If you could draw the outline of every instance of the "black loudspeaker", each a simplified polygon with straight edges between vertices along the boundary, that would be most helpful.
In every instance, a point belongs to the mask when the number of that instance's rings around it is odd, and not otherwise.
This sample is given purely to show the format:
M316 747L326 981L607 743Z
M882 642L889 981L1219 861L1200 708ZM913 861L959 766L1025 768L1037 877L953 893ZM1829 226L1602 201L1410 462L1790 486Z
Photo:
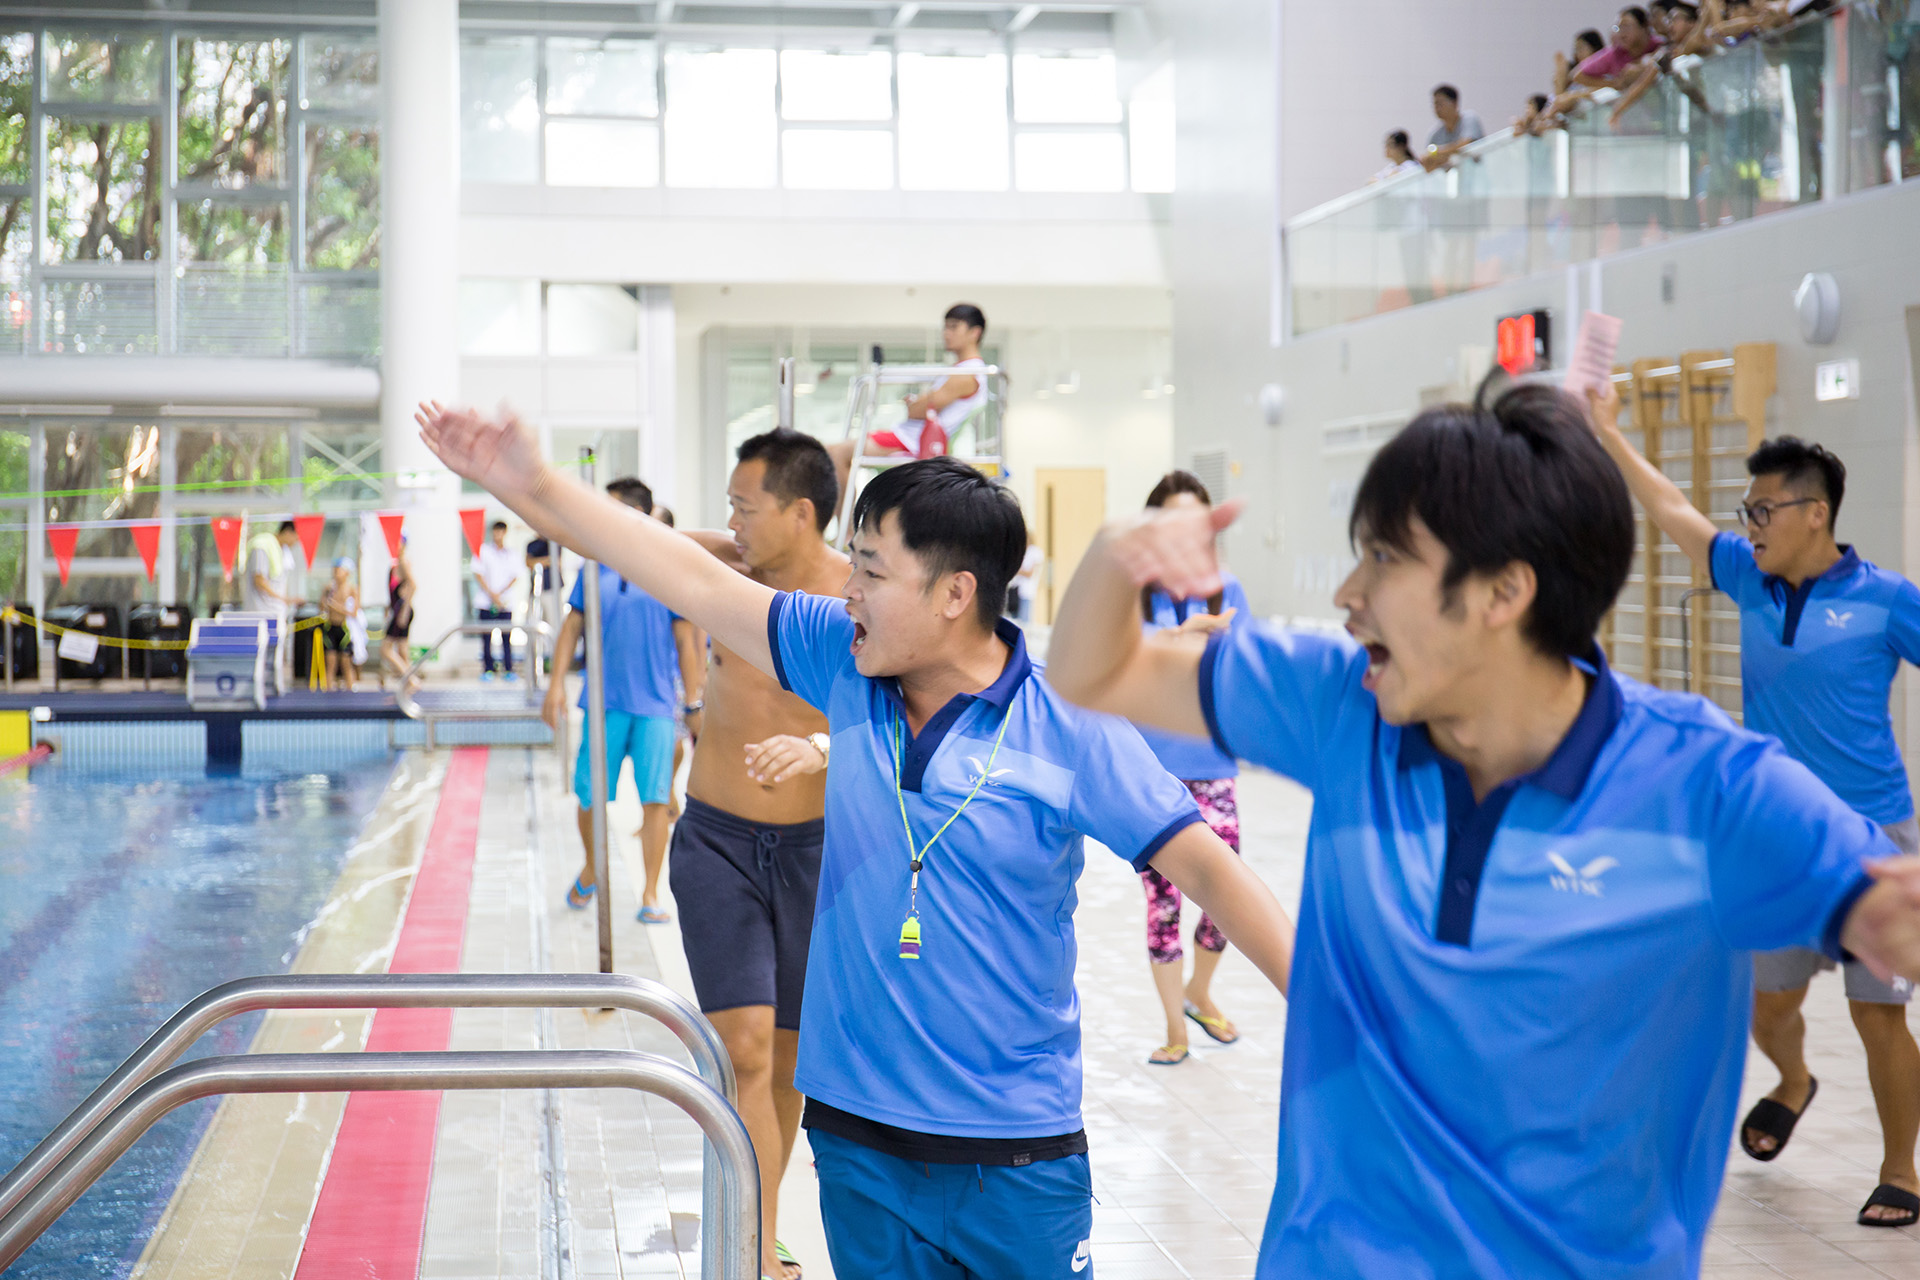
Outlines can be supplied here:
M38 680L39 653L38 632L34 625L35 615L31 606L14 605L15 612L23 617L25 621L16 620L13 624L11 650L7 657L11 664L13 679L18 680Z
M119 610L116 605L95 603L49 607L46 620L69 631L83 632L106 639L119 640L122 635ZM81 662L67 658L58 659L58 674L61 679L96 680L119 677L123 674L121 646L102 643L97 649L91 662Z
M127 636L130 641L185 643L188 639L194 614L188 606L142 603L131 606L127 619ZM184 678L187 673L185 649L147 649L130 647L126 652L126 674L131 678Z
M303 605L296 608L290 625L295 628L287 635L286 642L292 645L292 675L295 682L303 685L310 680L315 639L318 633L318 627L297 628L299 623L321 617L321 609L312 605Z

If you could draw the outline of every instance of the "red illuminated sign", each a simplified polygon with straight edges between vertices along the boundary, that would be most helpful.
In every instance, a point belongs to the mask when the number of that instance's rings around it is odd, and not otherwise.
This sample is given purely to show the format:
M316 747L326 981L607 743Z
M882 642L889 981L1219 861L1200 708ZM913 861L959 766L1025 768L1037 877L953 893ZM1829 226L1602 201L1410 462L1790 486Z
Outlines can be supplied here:
M1550 343L1550 314L1544 309L1500 318L1496 328L1496 361L1511 377L1549 367L1551 362Z

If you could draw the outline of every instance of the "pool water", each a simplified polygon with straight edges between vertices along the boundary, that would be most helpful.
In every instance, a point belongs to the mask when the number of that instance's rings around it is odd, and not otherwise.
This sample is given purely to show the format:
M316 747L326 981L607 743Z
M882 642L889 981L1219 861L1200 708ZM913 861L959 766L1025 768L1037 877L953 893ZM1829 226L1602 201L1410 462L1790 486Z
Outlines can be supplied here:
M325 771L254 773L239 777L102 775L49 769L0 781L0 1174L11 1168L163 1021L202 990L233 977L286 971L297 949L297 936L324 903L350 848L388 780L392 761L383 758ZM125 1275L133 1267L218 1103L208 1099L179 1109L155 1126L7 1272L24 1280ZM245 1051L260 1023L257 1013L222 1023L189 1056Z

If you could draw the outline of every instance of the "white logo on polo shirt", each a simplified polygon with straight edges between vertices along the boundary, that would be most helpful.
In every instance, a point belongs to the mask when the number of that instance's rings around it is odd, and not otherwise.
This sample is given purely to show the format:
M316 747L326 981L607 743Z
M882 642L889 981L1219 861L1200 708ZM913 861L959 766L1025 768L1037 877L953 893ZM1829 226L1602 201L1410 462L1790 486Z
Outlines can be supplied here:
M992 784L995 779L1008 775L1013 771L1009 768L1002 768L987 772L984 764L978 757L970 756L965 758L971 771L967 780L971 785Z
M1598 857L1577 870L1558 853L1550 852L1547 856L1556 873L1550 875L1550 884L1556 890L1596 897L1603 896L1604 888L1599 877L1620 864L1611 856Z
M1071 1261L1071 1270L1077 1273L1086 1270L1091 1260L1090 1239L1079 1242Z
M1844 629L1854 616L1852 611L1837 612L1832 608L1826 608L1826 624L1831 627Z

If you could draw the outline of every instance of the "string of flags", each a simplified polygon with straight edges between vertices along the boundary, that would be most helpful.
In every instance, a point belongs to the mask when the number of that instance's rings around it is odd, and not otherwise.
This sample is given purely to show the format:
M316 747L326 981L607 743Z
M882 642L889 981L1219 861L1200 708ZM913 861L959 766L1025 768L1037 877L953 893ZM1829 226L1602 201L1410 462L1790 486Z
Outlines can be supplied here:
M243 517L219 516L79 522L47 524L46 535L63 586L67 584L81 530L92 528L127 528L142 560L149 583L155 580L162 524L187 525L210 523L225 580L231 582L238 564L247 521ZM312 570L326 522L330 518L351 518L346 515L331 517L317 512L291 515L308 570ZM391 558L398 559L404 534L405 512L376 512ZM485 508L466 508L458 511L465 539L476 556L484 540Z

